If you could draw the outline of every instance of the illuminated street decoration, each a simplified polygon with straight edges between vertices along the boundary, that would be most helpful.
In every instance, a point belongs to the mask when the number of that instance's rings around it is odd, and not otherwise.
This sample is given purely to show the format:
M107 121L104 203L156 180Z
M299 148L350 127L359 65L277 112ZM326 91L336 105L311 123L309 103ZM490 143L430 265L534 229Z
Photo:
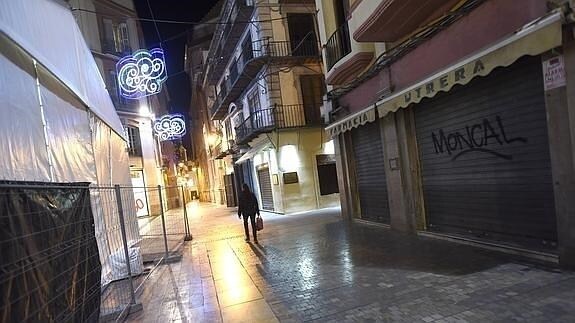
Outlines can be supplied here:
M161 91L162 84L167 78L167 74L165 64L164 53L162 49L157 48L149 50L138 50L132 55L124 57L116 64L116 68L120 93L124 97L131 99L135 99L155 94Z
M180 114L172 114L170 115L165 115L155 121L154 126L154 131L161 141L180 139L186 132L185 125L184 116Z

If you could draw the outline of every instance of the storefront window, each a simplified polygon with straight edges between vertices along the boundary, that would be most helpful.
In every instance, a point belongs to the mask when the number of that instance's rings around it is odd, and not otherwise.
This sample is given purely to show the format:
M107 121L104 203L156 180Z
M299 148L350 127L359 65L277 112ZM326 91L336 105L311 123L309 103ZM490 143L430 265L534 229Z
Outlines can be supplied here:
M337 193L339 193L339 189L337 179L337 173L336 168L335 155L331 154L316 155L318 175L320 190L320 195L327 195Z

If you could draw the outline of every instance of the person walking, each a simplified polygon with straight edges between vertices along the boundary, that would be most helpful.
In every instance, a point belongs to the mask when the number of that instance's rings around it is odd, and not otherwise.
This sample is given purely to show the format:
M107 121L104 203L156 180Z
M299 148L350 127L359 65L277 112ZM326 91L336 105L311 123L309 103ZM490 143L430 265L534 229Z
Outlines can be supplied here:
M246 239L245 238L246 243L250 241L250 238L248 226L248 217L250 220L255 244L258 244L256 224L255 221L256 215L260 215L259 207L257 199L250 189L247 184L244 183L242 186L242 191L239 198L238 212L238 216L240 219L243 215L243 220Z

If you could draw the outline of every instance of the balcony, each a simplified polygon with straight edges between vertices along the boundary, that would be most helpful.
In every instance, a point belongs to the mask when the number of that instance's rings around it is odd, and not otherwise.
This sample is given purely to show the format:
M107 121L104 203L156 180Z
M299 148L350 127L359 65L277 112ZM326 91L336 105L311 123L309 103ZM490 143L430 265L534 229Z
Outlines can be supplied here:
M359 45L350 38L347 21L337 29L328 40L325 47L326 67L327 67L326 80L327 84L334 85L339 85L346 84L357 76L364 68L368 66L374 55L372 50L366 50L365 46Z
M263 66L267 64L275 64L286 65L296 63L302 63L319 62L320 58L319 53L319 45L314 37L308 37L296 44L289 41L270 41L269 39L256 41L244 47L240 56L230 67L229 75L225 81L221 83L219 92L216 95L214 103L210 109L210 115L212 120L217 120L224 117L230 103L234 102L243 92Z
M351 52L351 43L350 39L348 26L347 21L337 29L331 36L326 43L325 52L327 68L328 71L341 59Z
M220 142L215 145L215 146L211 148L210 152L212 157L215 159L220 159L224 158L227 154L227 151L222 149L222 143Z
M220 31L221 36L214 44L219 46L213 49L211 47L209 52L215 51L215 54L209 56L214 57L228 57L236 47L243 33L249 24L254 11L254 5L248 5L249 1L243 0L235 0L230 2L231 7L227 9L230 13L223 26L224 29ZM218 81L221 76L225 71L226 64L223 62L217 62L211 65L207 74L208 81L212 84Z
M395 42L408 35L420 27L438 18L447 12L461 0L429 0L425 1L415 0L380 0L379 2L373 1L364 1L355 10L354 15L361 16L366 15L361 20L361 24L353 34L353 38L359 42Z
M319 106L306 106L302 104L297 104L293 105L276 105L272 108L259 110L254 112L238 126L235 128L236 134L236 143L240 145L246 144L260 134L276 130L306 127L312 127L323 126L323 120L320 115L319 110Z

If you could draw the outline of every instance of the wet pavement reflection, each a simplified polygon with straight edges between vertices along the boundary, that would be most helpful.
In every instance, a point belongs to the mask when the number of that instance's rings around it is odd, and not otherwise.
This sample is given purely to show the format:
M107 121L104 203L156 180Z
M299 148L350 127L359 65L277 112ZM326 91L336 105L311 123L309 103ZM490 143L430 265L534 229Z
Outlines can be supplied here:
M265 228L258 236L260 244L245 243L242 223L232 209L203 204L188 206L193 240L185 244L181 261L157 267L148 281L140 297L144 310L127 317L129 322L299 322L307 321L338 322L575 322L575 274L503 254L435 239L397 233L384 228L361 224L350 224L341 220L338 208L291 215L264 214Z

